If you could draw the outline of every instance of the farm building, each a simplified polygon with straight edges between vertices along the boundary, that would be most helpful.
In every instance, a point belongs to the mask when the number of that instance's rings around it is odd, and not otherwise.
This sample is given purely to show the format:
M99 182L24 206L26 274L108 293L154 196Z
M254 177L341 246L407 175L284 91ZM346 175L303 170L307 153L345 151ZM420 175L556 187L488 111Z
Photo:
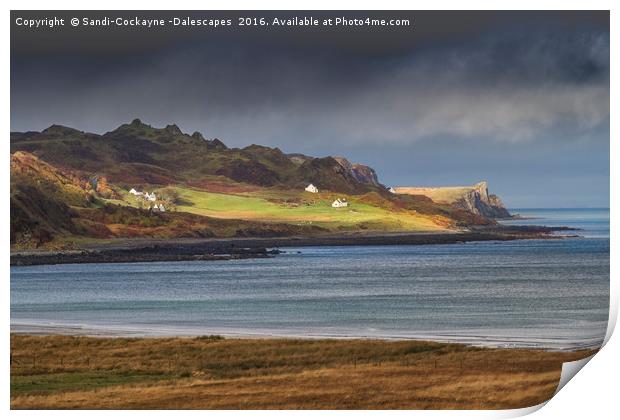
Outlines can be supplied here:
M305 188L305 192L306 191L313 193L318 193L318 189L311 183Z
M332 203L332 207L337 208L343 207L347 207L348 205L347 199L343 198L342 199L338 198Z
M142 194L135 189L136 188L131 188L131 190L129 190L129 193L135 196L141 195Z
M159 203L161 204L155 204L151 207L150 205L148 208L148 210L152 211L161 212L165 212L166 210L163 204Z

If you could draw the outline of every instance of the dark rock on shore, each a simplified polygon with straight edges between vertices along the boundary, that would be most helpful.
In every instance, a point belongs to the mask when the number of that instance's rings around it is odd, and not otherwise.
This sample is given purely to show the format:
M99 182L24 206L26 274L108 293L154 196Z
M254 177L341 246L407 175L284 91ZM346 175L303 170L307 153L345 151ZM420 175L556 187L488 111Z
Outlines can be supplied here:
M87 263L151 262L158 261L198 261L227 260L251 258L270 258L282 253L278 248L283 247L386 245L416 245L449 244L478 241L502 241L524 239L558 239L562 237L551 235L555 231L575 230L566 227L524 226L479 226L467 232L443 233L403 233L355 234L332 236L261 238L193 239L137 245L137 243L126 245L101 246L97 249L80 251L16 253L11 255L11 266L19 266L56 264Z
M228 250L217 247L179 247L154 245L149 247L92 251L70 252L40 253L18 254L11 255L11 266L18 266L63 264L86 263L116 263L139 262L172 261L211 261L256 258L270 258L277 254L277 250L268 250L264 248L242 248L230 246Z

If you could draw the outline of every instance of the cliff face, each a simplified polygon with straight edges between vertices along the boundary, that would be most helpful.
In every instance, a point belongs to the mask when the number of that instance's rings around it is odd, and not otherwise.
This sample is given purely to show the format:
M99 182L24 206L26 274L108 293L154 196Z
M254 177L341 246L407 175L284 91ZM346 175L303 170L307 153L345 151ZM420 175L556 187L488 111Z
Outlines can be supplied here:
M368 184L378 186L380 186L377 175L374 169L368 166L359 164L352 164L352 172L355 178L360 182L364 184Z
M488 193L488 186L486 181L483 181L473 186L471 190L466 193L460 198L456 200L453 204L455 207L464 209L476 214L491 218L507 218L511 216L498 196L494 195Z
M378 177L374 169L368 166L356 163L352 164L346 158L340 157L334 157L335 160L350 174L360 183L363 184L377 186L377 187L382 185L378 182Z
M488 186L486 180L470 187L395 187L396 194L424 195L439 203L445 203L450 204L457 208L465 210L477 215L492 219L503 218L507 218L511 216L498 196L488 193Z

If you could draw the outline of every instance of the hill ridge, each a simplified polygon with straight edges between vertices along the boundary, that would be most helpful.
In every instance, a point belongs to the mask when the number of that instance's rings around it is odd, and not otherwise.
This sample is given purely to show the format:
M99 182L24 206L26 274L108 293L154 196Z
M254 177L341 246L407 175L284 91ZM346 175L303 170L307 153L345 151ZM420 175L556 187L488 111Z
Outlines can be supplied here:
M219 139L205 139L201 132L185 133L175 124L169 124L162 128L155 128L137 118L101 135L90 133L59 125L53 125L42 131L11 132L11 151L24 151L31 152L51 163L66 166L76 170L106 173L115 182L165 183L211 176L224 176L234 181L266 186L304 187L311 182L321 189L360 194L372 191L386 190L379 182L375 171L368 166L349 163L345 158L322 157L309 157L302 162L297 161L277 148L252 144L243 148L229 148Z

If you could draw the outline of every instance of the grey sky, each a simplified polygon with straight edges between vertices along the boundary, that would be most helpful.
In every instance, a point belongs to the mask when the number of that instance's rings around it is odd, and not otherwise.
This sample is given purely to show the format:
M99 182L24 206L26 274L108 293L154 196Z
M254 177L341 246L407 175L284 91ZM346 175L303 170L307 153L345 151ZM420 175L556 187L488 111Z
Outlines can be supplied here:
M390 17L411 17L416 28L315 31L311 30L253 30L189 31L91 30L67 28L36 32L12 27L11 88L11 131L41 130L55 122L100 134L136 117L157 127L176 122L185 132L201 131L206 137L218 137L231 147L257 143L317 156L342 155L375 168L386 185L432 185L469 184L485 178L510 207L537 206L609 206L609 13L488 13L394 12Z

